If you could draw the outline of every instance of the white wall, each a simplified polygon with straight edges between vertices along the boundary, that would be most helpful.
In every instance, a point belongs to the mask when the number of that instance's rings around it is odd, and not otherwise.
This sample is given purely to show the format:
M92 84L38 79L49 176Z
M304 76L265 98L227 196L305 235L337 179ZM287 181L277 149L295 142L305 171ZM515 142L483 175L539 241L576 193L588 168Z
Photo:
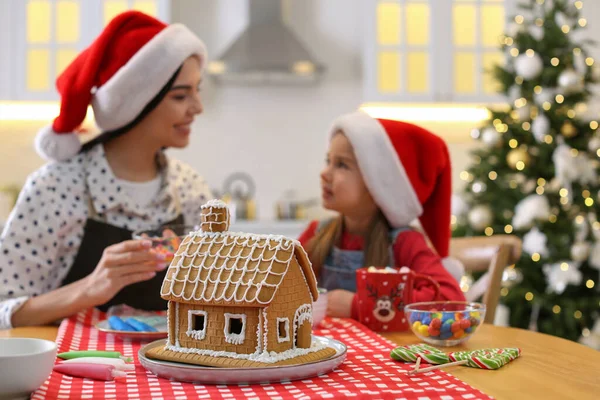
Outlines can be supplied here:
M220 189L225 178L234 171L246 171L256 181L259 218L269 219L273 217L275 203L285 190L295 188L303 198L319 197L318 175L324 157L325 133L334 116L357 109L361 102L360 56L362 44L360 9L361 1L329 0L325 1L312 0L289 2L289 23L316 59L327 65L327 75L321 84L313 87L251 87L217 86L208 81L203 92L205 111L196 121L191 146L181 151L173 151L174 155L190 163L200 171L213 187ZM172 20L186 24L205 41L212 57L218 57L244 28L247 22L247 2L238 0L180 0L173 3Z

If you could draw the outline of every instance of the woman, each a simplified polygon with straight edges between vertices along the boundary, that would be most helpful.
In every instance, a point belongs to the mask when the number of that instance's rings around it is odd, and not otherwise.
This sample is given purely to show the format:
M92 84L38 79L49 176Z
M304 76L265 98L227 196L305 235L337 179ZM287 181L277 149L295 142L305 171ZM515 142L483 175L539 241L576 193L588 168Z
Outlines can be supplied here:
M104 310L113 305L124 304L143 309L164 309L165 305L158 294L166 268L165 257L152 251L148 240L131 240L132 230L153 228L170 223L195 223L199 217L201 204L211 197L206 184L187 164L166 157L162 150L169 147L182 148L188 145L191 125L196 115L203 111L198 90L206 54L202 41L181 24L167 25L140 12L128 11L114 18L95 41L74 60L57 80L57 88L61 96L60 114L50 127L43 128L36 139L36 148L43 157L51 161L29 177L7 222L0 241L0 329L26 325L46 324L89 307L98 307ZM104 133L82 146L75 132L83 121L89 104L93 106L96 122Z

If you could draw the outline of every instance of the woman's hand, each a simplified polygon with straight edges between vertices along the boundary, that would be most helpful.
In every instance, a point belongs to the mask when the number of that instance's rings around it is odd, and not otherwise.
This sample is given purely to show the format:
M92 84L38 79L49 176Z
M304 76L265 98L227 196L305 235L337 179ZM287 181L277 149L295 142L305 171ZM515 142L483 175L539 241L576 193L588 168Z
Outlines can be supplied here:
M148 240L129 240L107 247L104 251L101 259L93 272L84 279L84 295L92 307L104 304L110 300L124 287L131 284L151 279L155 276L157 271L163 270L167 266L165 254L156 253L150 250L152 243Z
M355 293L346 290L340 289L335 289L327 293L327 310L326 314L331 317L350 318L351 316L352 303Z

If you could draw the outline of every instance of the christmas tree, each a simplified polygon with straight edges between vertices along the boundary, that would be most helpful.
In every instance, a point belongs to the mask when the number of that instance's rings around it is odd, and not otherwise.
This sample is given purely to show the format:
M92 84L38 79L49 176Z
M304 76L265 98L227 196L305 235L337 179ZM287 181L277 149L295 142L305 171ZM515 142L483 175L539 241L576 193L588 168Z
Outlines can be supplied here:
M471 134L482 143L472 154L474 161L460 176L466 183L464 192L454 203L454 236L490 235L507 233L517 235L523 239L523 255L514 268L505 271L500 301L510 309L510 326L533 329L573 340L584 340L600 316L600 199L598 174L600 162L600 136L598 121L587 117L590 113L586 104L591 95L590 86L598 80L597 68L585 49L594 42L577 40L578 33L587 23L580 15L583 2L568 0L526 0L509 24L500 46L506 55L504 65L495 67L493 72L501 92L506 95L509 105L503 109L490 109L490 119Z

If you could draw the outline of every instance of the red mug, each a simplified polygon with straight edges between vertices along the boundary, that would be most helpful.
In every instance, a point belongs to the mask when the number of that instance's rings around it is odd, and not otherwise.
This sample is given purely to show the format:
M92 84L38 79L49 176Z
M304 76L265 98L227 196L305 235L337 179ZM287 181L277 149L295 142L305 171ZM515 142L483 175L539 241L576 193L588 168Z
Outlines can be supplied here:
M373 331L404 331L409 329L409 323L405 317L404 310L405 305L412 303L413 290L417 282L425 280L432 286L435 292L435 301L439 295L439 284L433 279L425 275L416 273L405 267L400 269L385 267L370 267L358 269L356 274L358 299L359 303L358 312L359 321Z

